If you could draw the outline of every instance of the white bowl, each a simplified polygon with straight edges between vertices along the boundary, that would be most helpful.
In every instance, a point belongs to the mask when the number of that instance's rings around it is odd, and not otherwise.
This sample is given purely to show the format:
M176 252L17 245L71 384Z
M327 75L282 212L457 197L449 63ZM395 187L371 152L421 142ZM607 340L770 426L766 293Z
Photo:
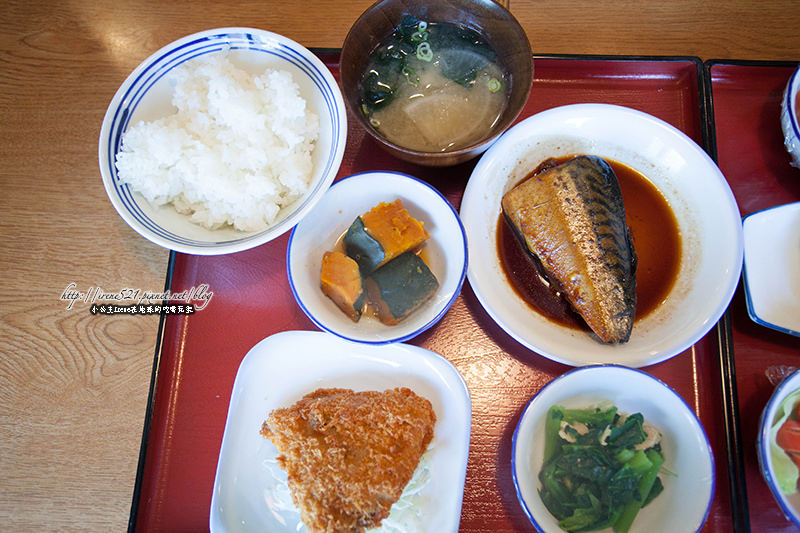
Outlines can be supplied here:
M784 135L786 149L790 154L792 158L792 165L796 167L800 168L800 118L798 115L797 99L800 88L800 66L790 79L784 92L781 105L781 124Z
M459 526L469 446L471 422L471 400L466 384L454 366L442 356L419 347L402 344L375 346L351 343L324 332L288 331L269 336L254 346L242 360L235 379L217 466L210 511L209 523L211 532L246 532L297 533L306 531L289 495L286 474L275 462L278 450L259 433L260 426L273 409L290 406L304 395L320 388L340 387L360 391L406 387L430 401L436 415L433 438L421 461L427 464L428 477L417 493L404 502L411 505L412 517L405 515L412 530L425 531L455 533ZM392 513L385 524L401 519Z
M480 159L467 184L460 211L467 234L471 255L483 260L470 262L468 278L476 295L490 316L515 339L539 354L563 363L576 366L598 363L615 363L635 367L657 363L684 351L706 334L724 313L738 284L743 254L741 220L735 199L723 175L707 154L687 136L666 122L637 110L607 104L578 104L551 109L528 118L507 131ZM628 343L613 345L602 344L583 332L556 324L535 311L519 297L507 281L497 252L496 231L503 194L547 158L581 153L608 157L641 172L661 191L675 214L681 235L682 257L677 278L665 301L643 318L636 320Z
M467 271L467 250L464 230L455 208L434 188L421 180L399 173L382 171L356 174L337 181L308 215L291 233L287 256L287 268L291 289L299 305L310 319L319 327L343 338L359 342L378 344L408 340L434 325L447 311L460 293ZM357 322L353 322L320 290L320 270L323 253L332 248L356 218L381 202L390 202L399 198L412 217L423 222L430 237L425 243L425 260L440 284L438 290L428 301L398 324L389 326L372 317L364 316Z
M265 243L286 232L300 220L322 196L336 176L344 153L347 128L346 113L339 86L325 65L311 52L290 39L267 31L249 28L220 28L189 35L164 47L142 62L128 77L113 97L103 120L99 141L99 161L103 182L110 200L122 218L137 232L155 244L181 252L202 255L213 255L240 251ZM262 73L266 67L289 71L311 109L320 117L320 135L312 154L314 168L309 191L294 203L283 208L274 224L261 232L244 232L228 228L210 230L190 221L188 215L179 214L170 205L155 207L139 194L131 191L128 185L120 183L115 164L116 154L120 150L122 135L129 126L141 120L150 121L172 114L175 110L171 103L172 90L167 76L171 70L200 55L227 53L233 64L254 74Z
M621 412L630 414L641 413L646 421L658 428L663 436L661 443L664 459L662 479L664 491L639 512L630 529L631 533L659 531L682 532L694 532L701 528L709 513L715 486L714 459L706 434L695 414L680 396L665 384L642 371L614 365L601 365L574 369L552 380L537 393L525 408L513 435L512 446L512 474L518 498L527 516L538 531L550 533L561 532L557 521L545 507L539 495L538 474L543 464L545 419L550 406L559 405L569 408L586 408L609 400Z
M744 284L748 313L752 320L761 325L800 337L800 247L797 242L800 231L800 201L790 204L770 208L749 214L743 220L744 250Z
M798 527L800 527L800 493L789 495L783 494L779 487L775 472L775 457L772 450L770 434L773 425L777 420L780 405L786 397L800 389L800 370L795 370L778 384L770 399L761 414L759 429L756 446L759 466L762 475L784 515ZM783 460L791 461L788 457Z

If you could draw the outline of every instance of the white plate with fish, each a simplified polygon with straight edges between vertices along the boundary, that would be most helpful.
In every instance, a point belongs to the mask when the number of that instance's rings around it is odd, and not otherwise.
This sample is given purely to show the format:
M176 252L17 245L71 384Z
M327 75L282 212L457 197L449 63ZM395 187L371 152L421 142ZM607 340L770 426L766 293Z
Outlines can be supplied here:
M406 387L430 401L436 416L433 438L406 490L378 531L387 532L457 531L459 526L471 426L471 400L465 382L453 365L440 355L415 346L400 344L376 346L349 342L325 332L289 331L267 337L252 348L240 364L234 384L218 462L210 512L210 530L216 532L269 531L273 533L306 531L289 493L286 474L276 463L277 450L260 432L262 424L273 409L291 406L304 395L321 388L343 388L358 391Z
M608 104L577 104L547 110L520 122L499 139L478 162L465 189L460 212L467 234L470 255L486 259L469 263L468 280L488 314L516 340L540 355L573 366L613 362L634 368L653 364L679 354L701 339L723 315L737 286L742 265L743 247L741 220L733 194L718 167L694 141L670 124L640 111ZM636 210L643 214L635 224L626 216L639 260L636 284L645 287L649 281L665 279L644 311L636 316L627 342L608 343L600 342L585 326L579 327L548 317L525 300L507 274L507 266L499 255L499 226L502 222L501 198L548 158L560 160L581 154L599 156L619 169L635 174L643 192L648 187L668 223L666 231L658 224L652 229L649 204L637 200L639 193L634 193L633 201L625 200L626 212ZM674 263L672 271L665 276L654 272L666 261ZM667 244L675 249L660 262L661 238L666 251Z

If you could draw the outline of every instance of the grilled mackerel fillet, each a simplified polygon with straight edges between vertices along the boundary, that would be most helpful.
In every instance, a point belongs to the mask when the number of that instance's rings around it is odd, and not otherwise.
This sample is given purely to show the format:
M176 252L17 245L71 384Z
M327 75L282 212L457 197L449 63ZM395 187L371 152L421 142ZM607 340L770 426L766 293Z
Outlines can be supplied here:
M505 194L502 200L503 213L531 253L540 261L551 281L556 283L564 295L600 340L606 343L621 343L629 339L634 319L636 300L636 255L625 217L625 209L618 181L610 165L601 158L593 156L578 156L564 163L546 168L530 177Z

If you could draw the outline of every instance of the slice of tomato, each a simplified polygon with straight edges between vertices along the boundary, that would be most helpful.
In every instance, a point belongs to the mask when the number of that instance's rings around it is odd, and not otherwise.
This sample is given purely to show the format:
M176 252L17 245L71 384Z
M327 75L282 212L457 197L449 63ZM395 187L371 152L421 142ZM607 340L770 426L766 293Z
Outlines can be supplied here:
M789 454L800 454L800 422L788 418L779 429L776 435L776 443Z

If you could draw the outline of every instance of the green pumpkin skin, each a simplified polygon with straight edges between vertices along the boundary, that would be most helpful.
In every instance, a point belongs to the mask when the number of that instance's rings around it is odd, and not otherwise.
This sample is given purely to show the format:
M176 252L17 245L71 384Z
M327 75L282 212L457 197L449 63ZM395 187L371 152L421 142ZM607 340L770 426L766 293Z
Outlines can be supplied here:
M411 252L407 252L400 255L379 268L366 279L366 285L369 301L376 307L378 318L385 324L394 325L406 317L428 300L436 291L439 286L438 280L419 256Z

